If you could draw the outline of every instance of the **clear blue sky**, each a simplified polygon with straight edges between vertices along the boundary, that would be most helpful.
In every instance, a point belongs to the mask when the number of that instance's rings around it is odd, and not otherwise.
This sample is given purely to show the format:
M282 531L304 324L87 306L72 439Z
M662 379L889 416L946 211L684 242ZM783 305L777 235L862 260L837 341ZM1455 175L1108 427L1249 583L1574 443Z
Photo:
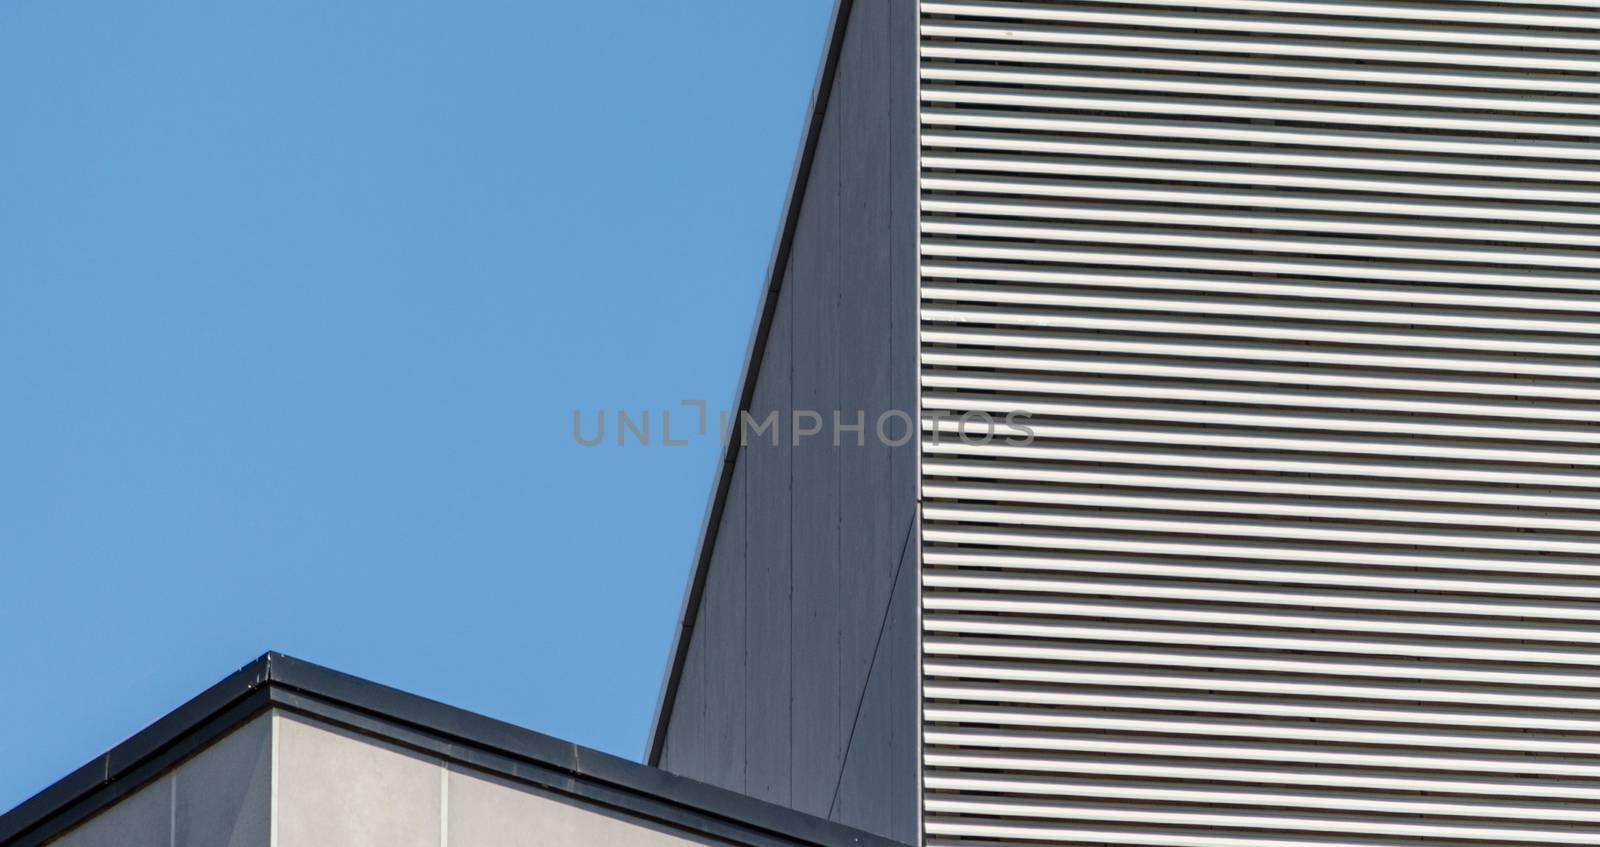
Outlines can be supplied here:
M716 445L580 449L571 436L572 409L656 408L697 397L725 406L734 388L826 27L829 0L388 3L9 3L0 10L0 715L0 811L12 806L270 648L632 758L641 751L711 479Z

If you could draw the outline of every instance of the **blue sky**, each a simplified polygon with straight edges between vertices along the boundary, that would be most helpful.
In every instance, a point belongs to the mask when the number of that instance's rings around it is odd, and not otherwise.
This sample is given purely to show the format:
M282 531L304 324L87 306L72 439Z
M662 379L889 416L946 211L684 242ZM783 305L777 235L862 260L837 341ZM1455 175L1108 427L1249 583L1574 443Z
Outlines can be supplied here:
M733 391L826 27L829 0L390 3L146 4L14 3L0 10L0 655L0 810L10 807L270 648L609 751L636 757L641 751L715 463L715 445L579 448L571 435L573 409L657 409L694 398L725 406Z

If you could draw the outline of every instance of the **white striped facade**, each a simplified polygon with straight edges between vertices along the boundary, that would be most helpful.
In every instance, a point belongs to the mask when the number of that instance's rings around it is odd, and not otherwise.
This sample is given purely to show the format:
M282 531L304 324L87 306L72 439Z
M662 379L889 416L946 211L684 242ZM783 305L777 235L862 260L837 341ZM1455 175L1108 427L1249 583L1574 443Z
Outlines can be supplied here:
M1387 847L1600 844L1600 12L1593 0L1190 0L921 2L921 405L947 417L926 427L922 460L924 819L929 844L1085 844L1178 847ZM1033 441L985 440L973 412L1030 414Z

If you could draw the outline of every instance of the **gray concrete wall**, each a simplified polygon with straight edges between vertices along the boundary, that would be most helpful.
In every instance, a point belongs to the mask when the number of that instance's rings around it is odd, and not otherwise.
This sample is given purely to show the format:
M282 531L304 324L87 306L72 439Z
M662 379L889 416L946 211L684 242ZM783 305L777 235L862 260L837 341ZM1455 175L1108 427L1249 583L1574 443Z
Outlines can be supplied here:
M277 847L590 847L595 844L622 847L686 847L690 845L723 845L657 823L474 771L308 719L284 714L278 718Z
M570 776L521 759L509 760L457 740L437 747L411 724L389 726L410 748L315 718L276 709L244 725L57 838L49 847L592 847L731 847L735 844L772 843L773 833L794 834L796 843L858 844L862 833L823 830L819 821L762 810L748 824L728 813L730 797L673 779L670 793L681 790L682 802L655 794L631 795L623 783ZM641 775L643 784L667 779L660 773Z
M915 440L897 448L885 445L873 433L878 416L891 409L915 409L915 12L912 0L857 0L853 6L751 408L756 419L778 410L786 428L779 447L757 438L740 450L675 699L669 711L661 766L674 772L907 841L915 835L915 544L908 545L915 508ZM850 437L837 449L826 433L793 446L787 426L793 409L842 412L847 424L860 412L867 426L865 447Z
M171 771L53 841L54 847L268 847L270 840L271 736L270 718L263 716L236 730Z

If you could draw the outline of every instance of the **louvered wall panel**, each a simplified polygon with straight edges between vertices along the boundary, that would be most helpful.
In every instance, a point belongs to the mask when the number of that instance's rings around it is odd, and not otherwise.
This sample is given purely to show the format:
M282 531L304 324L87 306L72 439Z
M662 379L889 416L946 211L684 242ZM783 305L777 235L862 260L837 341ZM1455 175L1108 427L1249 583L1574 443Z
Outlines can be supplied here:
M1600 62L1600 16L1590 0L1402 3L1371 0L1124 0L1116 2L922 2L922 397L924 426L923 633L926 831L930 844L1049 843L1215 847L1600 844ZM1030 415L1034 441L987 440L977 415L1016 412Z

